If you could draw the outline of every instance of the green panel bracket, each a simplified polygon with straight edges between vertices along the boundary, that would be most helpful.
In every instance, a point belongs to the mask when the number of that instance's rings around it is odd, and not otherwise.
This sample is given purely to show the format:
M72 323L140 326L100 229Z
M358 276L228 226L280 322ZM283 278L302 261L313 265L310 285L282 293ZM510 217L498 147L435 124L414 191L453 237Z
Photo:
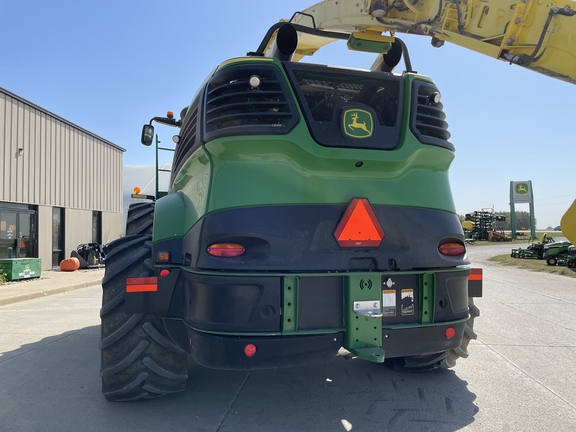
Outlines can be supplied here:
M382 345L382 335L381 284L380 277L372 274L357 274L344 277L344 312L346 331L344 343L345 348L362 359L380 363L384 362L385 354Z
M347 45L348 49L362 52L377 53L386 53L390 51L391 47L391 43L386 41L365 39L359 38L352 34L347 41Z
M282 333L295 333L297 330L297 304L298 282L298 277L284 277L283 294L283 303L282 310L283 322Z
M435 299L435 291L436 293L435 284L436 279L434 273L426 273L421 276L421 315L420 319L422 324L432 324L434 321Z

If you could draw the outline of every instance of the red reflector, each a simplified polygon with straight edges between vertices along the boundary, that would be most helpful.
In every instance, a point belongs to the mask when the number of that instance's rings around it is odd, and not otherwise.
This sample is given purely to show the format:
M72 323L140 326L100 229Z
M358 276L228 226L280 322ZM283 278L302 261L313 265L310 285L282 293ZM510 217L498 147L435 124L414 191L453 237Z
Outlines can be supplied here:
M481 268L472 268L471 270L471 274L469 275L468 280L474 281L482 281L483 279L483 272Z
M207 249L208 254L218 257L235 257L243 255L246 249L241 245L232 243L219 243L210 245Z
M244 352L247 357L251 357L254 356L257 350L255 345L251 344L245 345Z
M453 338L455 335L455 329L452 327L448 327L445 332L446 338L449 339Z
M163 269L162 271L161 269L160 276L164 277L169 275L170 274L170 270L166 269Z
M334 233L334 235L340 247L379 247L385 235L385 233L372 208L367 198L353 198L344 215L340 221Z
M439 252L444 255L452 256L464 254L466 251L465 246L459 243L446 243L439 246Z
M158 290L157 281L157 277L140 277L136 278L126 278L126 293L141 292L154 292Z

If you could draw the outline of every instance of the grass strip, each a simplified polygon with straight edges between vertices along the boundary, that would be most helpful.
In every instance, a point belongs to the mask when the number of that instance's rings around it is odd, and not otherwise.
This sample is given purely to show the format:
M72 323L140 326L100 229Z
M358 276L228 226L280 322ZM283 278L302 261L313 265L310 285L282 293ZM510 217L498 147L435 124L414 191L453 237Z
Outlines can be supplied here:
M535 259L512 258L508 253L507 255L499 255L489 258L489 262L494 262L508 266L513 266L526 269L532 271L551 273L576 278L576 270L567 268L566 266L558 266L560 265L551 266L546 264L545 260Z

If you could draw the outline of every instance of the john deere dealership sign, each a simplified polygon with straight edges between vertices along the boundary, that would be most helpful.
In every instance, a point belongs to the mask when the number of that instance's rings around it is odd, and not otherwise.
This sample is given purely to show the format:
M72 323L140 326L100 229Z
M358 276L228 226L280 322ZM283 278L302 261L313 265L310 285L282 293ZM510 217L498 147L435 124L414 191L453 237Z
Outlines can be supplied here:
M531 181L525 181L521 182L517 181L515 182L511 182L512 195L514 203L532 203L532 186Z
M518 203L523 204L528 202L530 209L530 225L531 237L535 238L536 233L535 230L534 201L531 181L510 181L510 201L511 223L512 235L516 236L515 204Z

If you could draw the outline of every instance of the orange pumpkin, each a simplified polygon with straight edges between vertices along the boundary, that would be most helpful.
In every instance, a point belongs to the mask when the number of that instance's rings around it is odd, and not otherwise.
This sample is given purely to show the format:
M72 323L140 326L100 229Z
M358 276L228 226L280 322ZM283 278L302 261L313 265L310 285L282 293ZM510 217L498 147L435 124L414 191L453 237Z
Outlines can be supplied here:
M59 265L61 271L74 271L80 268L80 263L78 259L74 257L70 257L72 258L67 258L61 261Z

